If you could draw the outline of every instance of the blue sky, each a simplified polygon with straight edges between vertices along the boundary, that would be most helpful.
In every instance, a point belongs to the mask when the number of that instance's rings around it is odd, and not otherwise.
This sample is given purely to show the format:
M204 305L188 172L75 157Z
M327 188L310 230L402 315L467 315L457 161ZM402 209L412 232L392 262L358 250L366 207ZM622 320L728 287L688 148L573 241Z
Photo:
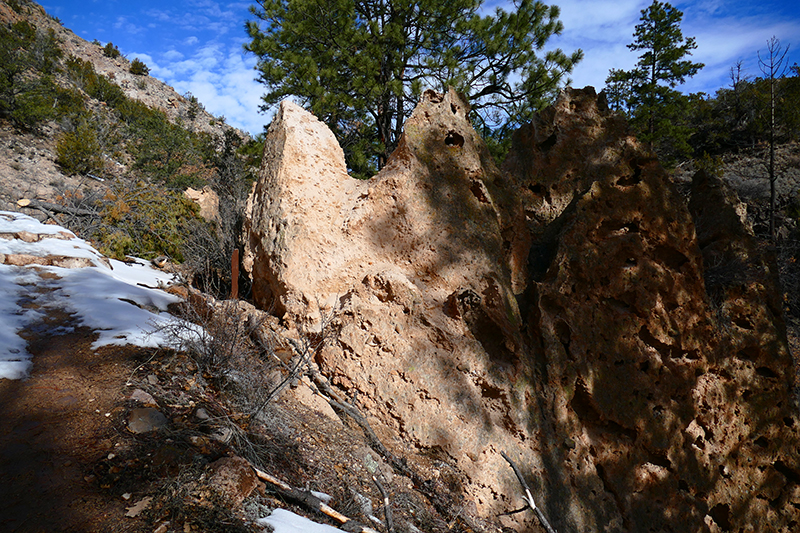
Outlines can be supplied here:
M138 57L150 67L152 75L172 85L180 93L192 92L213 115L224 115L229 123L256 135L270 119L258 111L263 87L255 80L255 58L243 52L242 45L248 41L244 28L252 2L219 2L212 0L139 1L119 0L45 0L42 4L49 14L57 17L80 37L90 41L112 42L130 59ZM789 64L800 63L800 0L701 0L690 2L670 2L684 13L682 28L684 35L695 37L698 45L692 59L705 63L706 68L680 88L685 92L703 91L711 94L729 84L729 70L738 60L742 59L747 75L760 76L757 52L766 50L766 41L775 35L785 45L790 43ZM643 9L650 4L651 0L557 0L552 2L560 6L564 33L548 42L547 49L559 47L568 52L581 47L586 55L572 75L574 87L593 85L600 90L610 68L629 69L637 62L637 54L626 49ZM486 8L510 6L509 0L488 0Z

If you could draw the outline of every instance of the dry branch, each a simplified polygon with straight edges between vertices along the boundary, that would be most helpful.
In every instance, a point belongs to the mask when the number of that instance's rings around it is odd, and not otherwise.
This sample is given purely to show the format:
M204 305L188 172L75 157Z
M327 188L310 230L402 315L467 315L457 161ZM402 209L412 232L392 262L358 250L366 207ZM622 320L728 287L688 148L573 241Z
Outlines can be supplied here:
M393 517L391 509L391 506L387 491L376 474L372 476L373 481L378 488L383 499L383 507L387 533L394 533Z
M322 375L313 369L309 369L308 374L312 379L321 394L334 410L347 415L364 431L371 448L388 462L397 473L408 478L417 490L426 496L439 513L446 517L452 518L454 515L451 504L447 500L444 493L437 487L436 483L424 478L409 466L405 459L400 459L386 448L377 436L364 415L354 406L333 389ZM467 517L462 515L461 519L472 531L483 531L480 527Z
M327 505L320 499L309 492L296 489L276 478L257 468L253 467L253 469L259 479L268 483L282 496L302 504L308 508L321 512L339 522L345 530L357 533L378 533L377 531L365 526L354 520L349 518Z
M51 213L55 213L66 214L74 216L99 216L99 213L95 211L86 209L74 208L48 202L43 202L36 200L23 199L18 201L17 204L20 207L39 210L51 217Z
M501 452L501 456L507 461L513 470L518 480L522 486L525 492L524 498L527 504L534 512L542 525L548 533L556 533L546 518L541 510L537 507L529 487L527 483L516 465L505 452Z

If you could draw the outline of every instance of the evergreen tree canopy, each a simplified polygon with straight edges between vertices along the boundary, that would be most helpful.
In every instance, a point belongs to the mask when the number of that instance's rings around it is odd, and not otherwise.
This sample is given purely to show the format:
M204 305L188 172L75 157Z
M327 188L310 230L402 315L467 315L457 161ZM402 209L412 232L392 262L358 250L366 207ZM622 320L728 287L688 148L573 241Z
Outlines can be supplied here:
M548 39L562 31L558 7L531 0L515 0L513 13L498 9L490 16L481 15L483 0L260 0L250 9L255 18L246 24L251 41L245 48L258 56L259 79L267 86L263 108L269 108L289 95L311 110L333 130L343 147L354 175L368 177L383 164L399 140L403 124L424 89L444 90L450 84L467 96L480 126L492 129L525 120L533 110L553 94L583 55L580 50L568 55L559 49L542 53Z
M685 82L687 78L694 76L704 65L686 59L697 46L693 37L685 38L680 28L683 13L667 3L654 0L649 7L641 11L641 17L633 35L636 40L627 47L635 51L642 51L636 67L630 71L612 69L606 81L610 101L613 107L627 111L633 124L639 131L643 139L652 143L660 155L669 157L688 151L687 141L689 132L680 119L685 113L689 102L675 87Z

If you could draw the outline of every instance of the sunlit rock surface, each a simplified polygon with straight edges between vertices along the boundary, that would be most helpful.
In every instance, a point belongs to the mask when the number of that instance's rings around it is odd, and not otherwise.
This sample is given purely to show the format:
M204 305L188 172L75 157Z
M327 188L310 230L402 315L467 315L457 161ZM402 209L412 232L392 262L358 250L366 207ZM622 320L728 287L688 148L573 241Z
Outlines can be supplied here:
M800 518L798 423L790 389L790 361L772 277L753 274L741 285L735 275L719 286L709 284L710 262L741 246L749 271L768 272L768 258L755 254L739 217L710 218L695 207L691 212L651 153L634 139L623 119L607 110L603 97L588 89L563 91L556 102L515 135L512 150L500 171L468 121L469 106L457 93L426 93L406 125L402 141L382 172L365 183L350 179L337 140L323 124L294 104L284 102L269 131L261 174L247 205L245 269L252 274L255 302L292 325L313 329L329 316L338 335L314 360L333 385L357 400L386 444L433 478L467 513L523 531L536 520L529 515L496 516L520 506L518 483L499 452L506 451L528 474L537 501L559 531L792 531ZM734 207L726 197L702 194L698 185L693 203L716 215ZM727 227L720 237L695 227Z

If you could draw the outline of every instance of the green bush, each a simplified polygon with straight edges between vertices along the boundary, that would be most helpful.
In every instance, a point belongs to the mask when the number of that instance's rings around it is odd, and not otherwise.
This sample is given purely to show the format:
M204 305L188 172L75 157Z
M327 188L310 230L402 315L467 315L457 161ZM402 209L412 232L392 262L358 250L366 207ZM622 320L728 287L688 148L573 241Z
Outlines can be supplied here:
M101 147L96 133L87 120L82 120L74 132L65 132L59 139L56 146L57 162L64 172L70 175L97 172L103 169L103 160L101 154Z
M86 92L91 97L106 103L110 106L115 108L123 104L127 99L123 90L117 85L104 76L96 73L91 62L72 56L66 60L66 68L68 76L75 84Z
M56 117L57 89L52 77L57 70L58 61L62 54L53 31L37 32L36 28L26 21L21 21L13 24L0 26L0 116L12 120L17 126L33 130L40 122Z
M130 73L137 75L145 76L149 74L149 69L146 64L137 58L135 58L132 62L129 69Z
M118 48L110 42L108 42L103 49L104 56L114 59L118 58L121 54Z
M710 155L705 151L702 156L694 160L695 166L698 171L704 171L709 175L721 178L723 174L723 159L719 156L714 156Z
M87 112L84 96L78 91L71 88L67 88L56 85L54 88L55 100L55 110L57 118L77 118Z
M100 236L100 251L114 258L121 259L128 255L150 258L165 255L178 262L183 261L182 246L205 222L198 215L199 207L180 192L168 191L149 183L139 182L132 185L117 187L108 194L102 212L103 229Z
M28 129L34 129L41 123L55 117L54 102L55 86L51 79L47 78L25 80L17 85L17 92L9 106L4 110L7 117L11 119L17 126Z
M205 109L196 97L190 93L187 93L183 96L188 100L189 104L187 115L190 121L194 121L197 117L200 111Z

